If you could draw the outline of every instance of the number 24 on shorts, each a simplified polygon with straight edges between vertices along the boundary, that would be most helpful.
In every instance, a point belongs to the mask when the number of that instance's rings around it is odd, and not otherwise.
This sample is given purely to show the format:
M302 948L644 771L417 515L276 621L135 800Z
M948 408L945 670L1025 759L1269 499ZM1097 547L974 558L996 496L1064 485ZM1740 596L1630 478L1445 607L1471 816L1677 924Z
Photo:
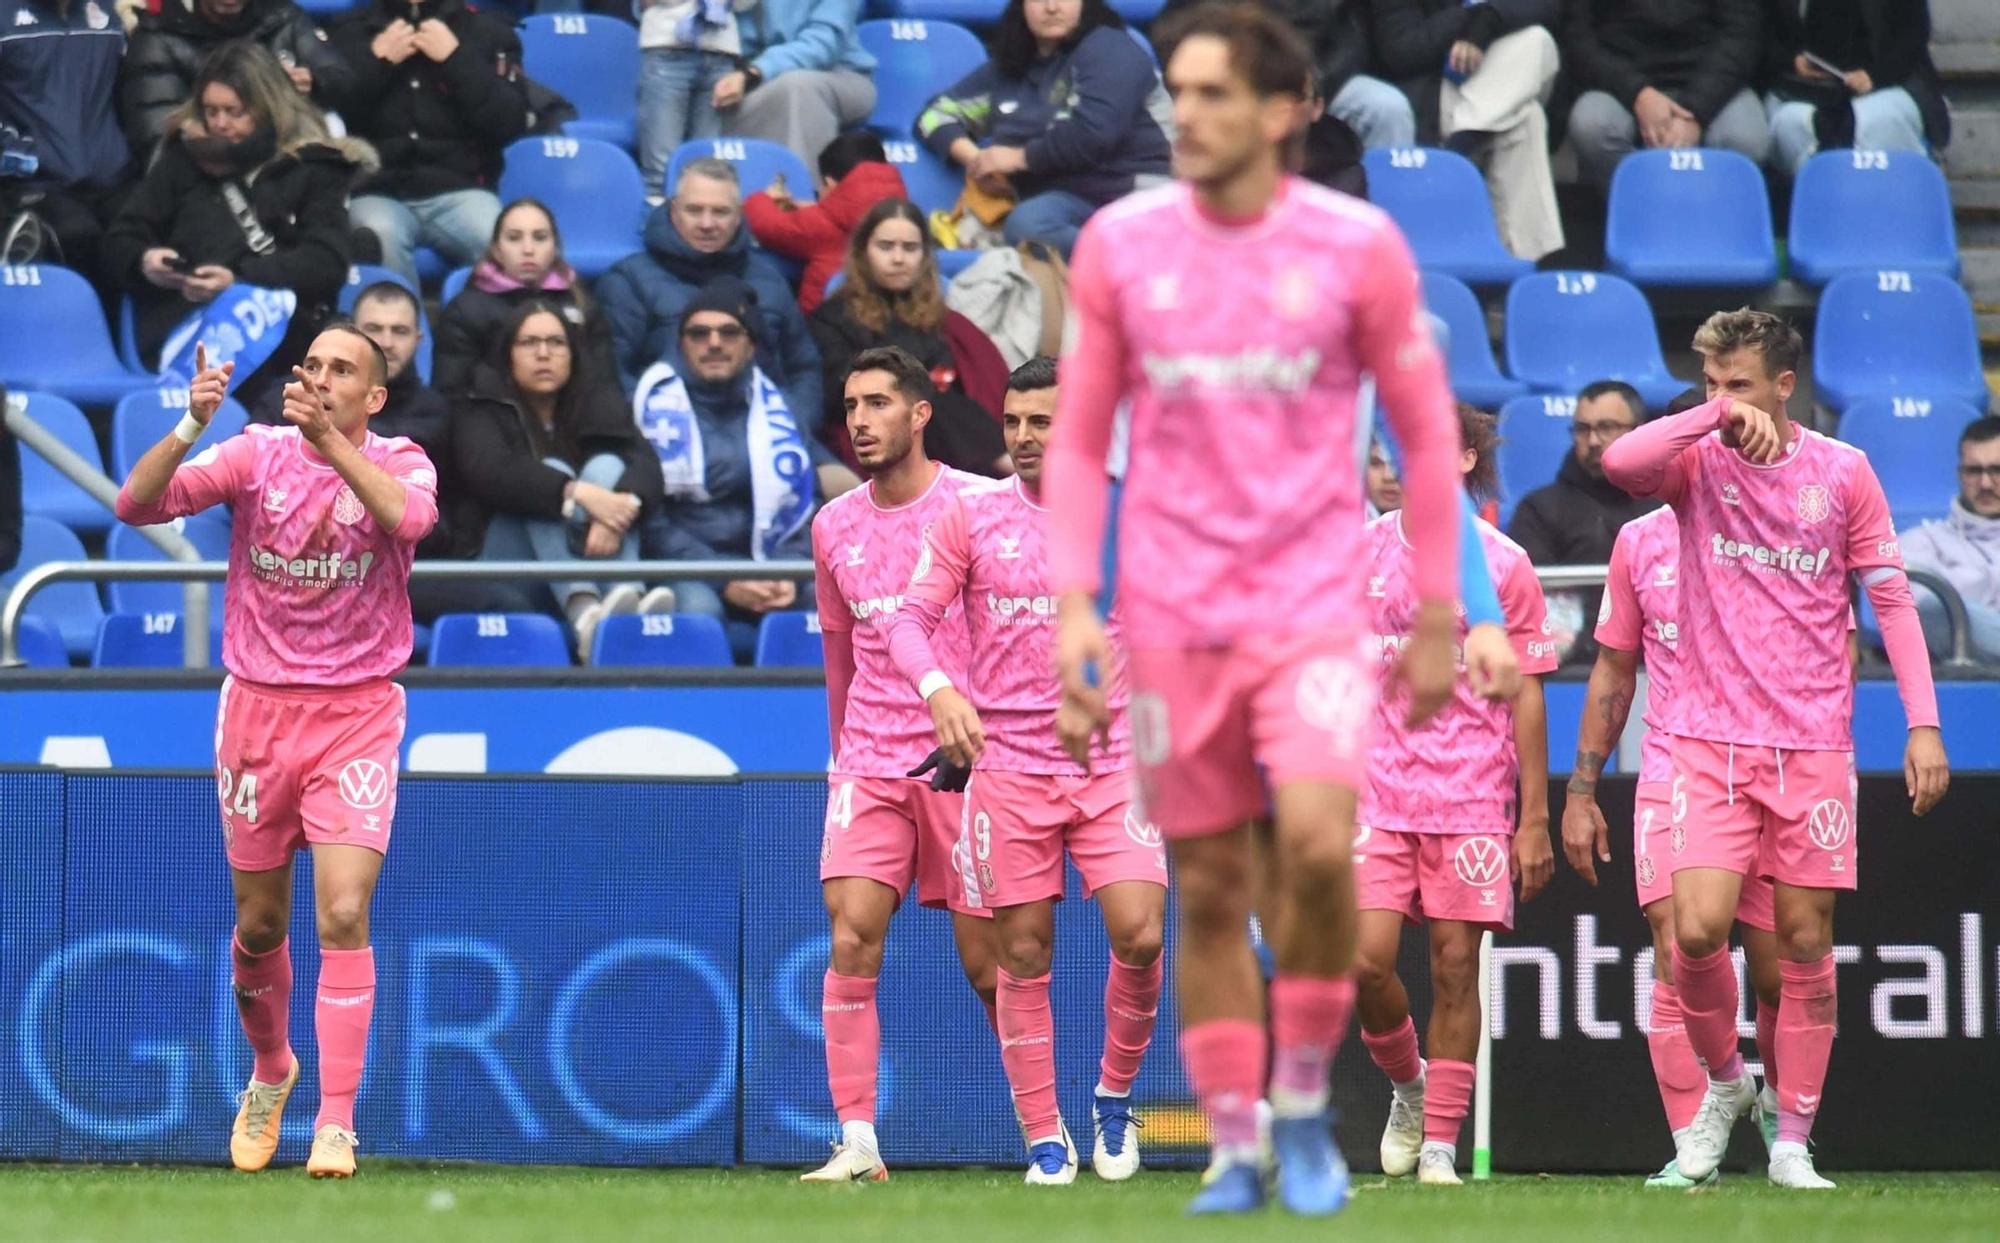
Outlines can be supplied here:
M225 814L241 816L250 824L255 824L258 818L257 797L257 778L254 773L246 772L239 777L226 767L219 769L218 784L220 801Z

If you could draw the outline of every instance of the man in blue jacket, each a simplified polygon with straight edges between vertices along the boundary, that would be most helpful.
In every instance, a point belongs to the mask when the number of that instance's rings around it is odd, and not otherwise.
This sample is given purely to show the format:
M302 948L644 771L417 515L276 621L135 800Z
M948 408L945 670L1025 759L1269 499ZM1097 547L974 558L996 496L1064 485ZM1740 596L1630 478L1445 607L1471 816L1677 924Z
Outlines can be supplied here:
M741 278L756 294L757 361L766 376L784 390L788 407L802 421L818 462L833 461L830 452L816 446L822 401L820 357L785 278L768 257L753 252L749 232L742 222L740 186L735 166L717 159L690 160L672 189L672 198L652 213L645 230L646 251L620 261L600 278L595 293L611 328L621 386L629 394L641 374L654 363L676 359L681 322L695 293L720 276Z
M643 555L652 560L809 560L812 555L810 526L816 499L803 438L781 392L754 363L762 327L758 294L741 279L724 275L705 286L688 301L669 360L648 369L636 418L641 432L660 454L667 503L646 518L641 535ZM739 662L753 653L758 622L769 611L814 608L811 584L773 580L677 581L678 611L709 614L723 620Z
M728 135L763 139L788 145L808 168L815 166L819 152L841 132L866 120L875 105L874 58L861 47L856 34L860 0L763 0L737 14L745 67L724 76L714 87L713 99Z

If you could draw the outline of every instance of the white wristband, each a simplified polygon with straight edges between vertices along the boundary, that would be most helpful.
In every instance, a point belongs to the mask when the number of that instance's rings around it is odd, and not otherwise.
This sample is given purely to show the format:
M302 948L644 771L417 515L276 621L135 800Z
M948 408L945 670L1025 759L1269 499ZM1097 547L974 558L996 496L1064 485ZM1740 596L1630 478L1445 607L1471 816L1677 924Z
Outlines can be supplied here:
M190 413L186 413L174 429L174 436L185 444L191 446L197 441L205 429L203 424Z
M942 670L932 670L919 681L918 689L923 699L927 701L938 691L952 687L952 682Z

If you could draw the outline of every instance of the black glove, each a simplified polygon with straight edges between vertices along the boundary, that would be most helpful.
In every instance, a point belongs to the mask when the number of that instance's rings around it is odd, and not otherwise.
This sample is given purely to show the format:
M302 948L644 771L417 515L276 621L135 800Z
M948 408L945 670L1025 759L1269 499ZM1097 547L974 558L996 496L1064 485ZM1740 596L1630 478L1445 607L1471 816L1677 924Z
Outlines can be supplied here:
M1490 3L1480 3L1467 8L1459 37L1484 51L1505 31L1505 17Z
M972 771L970 767L958 765L947 758L943 748L933 750L919 766L906 775L918 778L930 773L930 786L934 791L947 792L963 792L966 788Z

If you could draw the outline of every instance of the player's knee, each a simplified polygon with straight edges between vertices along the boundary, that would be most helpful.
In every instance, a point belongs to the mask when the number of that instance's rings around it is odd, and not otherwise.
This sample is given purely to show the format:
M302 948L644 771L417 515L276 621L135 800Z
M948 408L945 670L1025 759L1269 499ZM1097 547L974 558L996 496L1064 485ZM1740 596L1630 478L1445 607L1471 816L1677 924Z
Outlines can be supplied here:
M285 913L277 904L267 905L247 905L239 907L235 931L237 940L252 954L265 954L277 948L284 940L288 932Z
M831 934L831 966L837 974L858 978L872 978L879 975L882 955L881 939L867 936L855 925L842 921L836 921Z
M1248 881L1239 874L1210 873L1198 874L1191 868L1179 874L1179 896L1184 926L1205 935L1217 935L1241 930L1247 922L1249 912L1245 886L1230 884L1232 878Z
M368 901L366 895L337 895L321 902L317 914L318 937L323 946L342 949L357 949L366 946L368 938Z
M1132 967L1149 967L1160 957L1163 947L1162 918L1150 916L1143 919L1136 919L1109 930L1112 953L1120 962Z
M1799 926L1781 927L1777 932L1780 957L1790 962L1816 962L1832 954L1832 937L1830 928L1815 920Z
M1718 929L1698 917L1682 913L1677 915L1675 923L1675 941L1681 954L1691 958L1705 958L1726 947L1728 942L1728 930L1726 925Z
M1009 929L1001 934L999 948L1001 964L1015 978L1024 979L1042 976L1050 970L1052 962L1052 940L1042 928Z
M1461 940L1452 940L1433 945L1431 952L1433 987L1440 996L1464 996L1472 994L1476 989L1478 969L1478 939L1474 937Z
M1396 971L1393 955L1381 957L1358 951L1355 960L1354 967L1357 990L1363 996L1375 995L1387 989L1395 979Z
M1285 841L1282 852L1281 871L1287 886L1298 894L1323 895L1334 891L1353 871L1352 845L1345 835L1332 833L1293 834Z

